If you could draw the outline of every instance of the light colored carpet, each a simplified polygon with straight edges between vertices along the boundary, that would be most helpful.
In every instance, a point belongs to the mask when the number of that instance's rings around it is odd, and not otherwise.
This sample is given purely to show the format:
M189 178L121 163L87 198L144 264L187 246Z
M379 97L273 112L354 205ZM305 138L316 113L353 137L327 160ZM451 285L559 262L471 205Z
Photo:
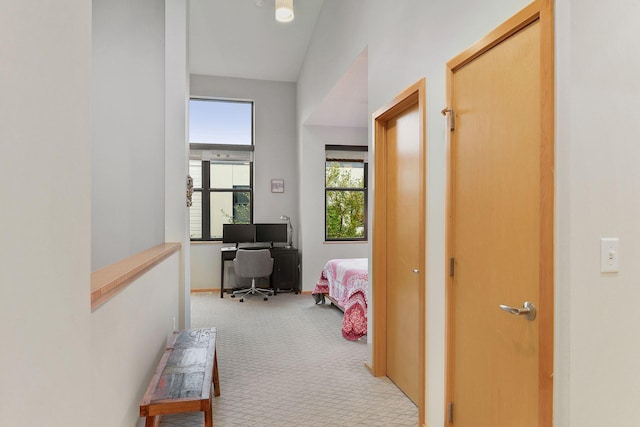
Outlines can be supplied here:
M264 302L260 296L248 296L243 303L228 297L220 299L218 293L200 293L192 295L192 328L214 326L218 328L217 353L222 396L214 399L214 426L294 426L298 427L335 426L417 426L417 407L387 378L374 378L363 364L367 359L367 346L364 340L354 342L345 340L341 334L341 312L329 305L316 305L310 295L279 294ZM202 426L204 415L200 412L162 417L161 427L183 427Z

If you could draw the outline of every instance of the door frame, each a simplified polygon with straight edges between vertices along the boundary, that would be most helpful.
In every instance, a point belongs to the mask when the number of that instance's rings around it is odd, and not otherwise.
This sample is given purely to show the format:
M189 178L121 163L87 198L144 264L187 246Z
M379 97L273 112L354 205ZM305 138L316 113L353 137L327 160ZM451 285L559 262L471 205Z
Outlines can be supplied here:
M553 425L553 371L554 337L554 173L554 138L555 120L554 97L554 39L553 0L536 0L510 18L479 41L447 62L446 78L447 100L447 111L453 107L453 80L455 72L532 23L539 21L541 28L540 52L541 100L541 116L540 187L541 191L540 208L540 229L539 308L538 312L539 326L538 408L540 427ZM444 424L448 426L448 403L453 401L454 393L454 310L455 306L454 277L447 273L445 286L446 326L446 349L445 410ZM449 271L449 260L454 257L453 238L454 223L453 212L453 197L455 170L451 142L451 134L448 135L447 158L448 172L447 181L445 257L446 262L445 271Z
M372 374L377 377L387 375L387 345L386 314L387 300L386 295L388 286L387 279L387 216L386 205L387 195L386 178L388 171L386 152L387 144L386 137L388 120L398 115L410 107L417 105L419 117L419 160L420 176L416 177L419 181L419 193L417 203L419 226L417 231L419 252L418 257L419 281L418 322L419 374L418 425L425 425L426 365L425 359L426 279L425 263L426 219L426 80L422 78L399 94L388 104L373 114L374 190L374 200L371 289L373 338L372 349Z

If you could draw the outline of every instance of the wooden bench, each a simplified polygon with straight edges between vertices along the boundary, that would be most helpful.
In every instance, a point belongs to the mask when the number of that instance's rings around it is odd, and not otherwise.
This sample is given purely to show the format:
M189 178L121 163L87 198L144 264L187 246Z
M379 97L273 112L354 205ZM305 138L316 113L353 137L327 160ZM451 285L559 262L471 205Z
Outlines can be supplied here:
M146 427L154 427L159 420L160 416L164 414L198 411L204 411L204 426L213 427L212 400L212 387L215 396L220 396L216 351L216 328L178 330L172 335L144 396L140 404L140 416L146 417Z

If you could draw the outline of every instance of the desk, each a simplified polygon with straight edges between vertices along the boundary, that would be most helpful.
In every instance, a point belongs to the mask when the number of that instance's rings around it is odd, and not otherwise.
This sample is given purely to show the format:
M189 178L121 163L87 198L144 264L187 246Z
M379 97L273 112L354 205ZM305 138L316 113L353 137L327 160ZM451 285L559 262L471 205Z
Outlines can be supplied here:
M273 247L269 249L274 260L273 274L270 277L270 286L274 291L275 295L279 289L292 289L297 295L300 291L299 284L299 269L298 252L297 248ZM238 248L234 247L222 247L221 251L220 284L221 288L220 297L223 298L225 290L224 285L224 262L229 261L234 259Z

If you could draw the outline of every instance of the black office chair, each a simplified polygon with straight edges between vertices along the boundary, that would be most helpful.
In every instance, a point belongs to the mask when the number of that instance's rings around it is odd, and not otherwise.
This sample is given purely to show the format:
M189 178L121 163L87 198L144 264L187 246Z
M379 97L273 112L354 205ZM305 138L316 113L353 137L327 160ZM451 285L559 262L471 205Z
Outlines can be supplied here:
M234 261L233 259L235 274L240 277L251 278L251 287L247 289L236 290L232 294L232 298L237 295L241 295L240 302L243 302L245 295L258 293L263 295L265 302L269 296L273 295L273 289L256 288L256 278L267 277L271 275L273 270L273 259L268 249L250 250L238 249Z

